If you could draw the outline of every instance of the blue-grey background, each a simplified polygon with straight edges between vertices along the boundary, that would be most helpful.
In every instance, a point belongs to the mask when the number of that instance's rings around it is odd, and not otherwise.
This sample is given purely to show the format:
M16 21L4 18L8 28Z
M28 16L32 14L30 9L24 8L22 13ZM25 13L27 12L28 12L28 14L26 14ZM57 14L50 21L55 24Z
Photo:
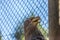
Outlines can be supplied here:
M21 25L23 25L25 19L31 16L33 14L30 12L33 12L35 16L40 16L41 20L41 23L40 23L45 30L48 30L48 0L0 0L0 29L2 36L2 40L15 40L14 34L16 31L16 30L20 24ZM22 27L23 27L24 26L22 26Z

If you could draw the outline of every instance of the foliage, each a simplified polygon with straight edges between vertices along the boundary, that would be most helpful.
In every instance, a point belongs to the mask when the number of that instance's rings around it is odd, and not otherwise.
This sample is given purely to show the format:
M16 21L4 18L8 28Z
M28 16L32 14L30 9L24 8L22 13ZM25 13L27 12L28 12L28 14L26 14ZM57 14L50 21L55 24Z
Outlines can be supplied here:
M23 33L22 32L22 26L21 25L16 27L18 27L16 30L15 34L15 38L18 40L22 40L22 38L21 37Z
M1 40L1 30L0 32L0 40Z
M47 31L43 28L41 24L39 23L37 26L38 28L44 36L46 40L49 40Z
M1 40L1 36L0 35L0 40Z

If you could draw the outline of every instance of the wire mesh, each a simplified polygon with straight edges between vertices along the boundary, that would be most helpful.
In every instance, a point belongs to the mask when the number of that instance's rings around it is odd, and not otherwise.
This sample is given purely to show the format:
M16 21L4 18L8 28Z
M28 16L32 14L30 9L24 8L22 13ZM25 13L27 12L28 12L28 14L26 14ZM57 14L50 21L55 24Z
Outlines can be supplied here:
M32 15L32 11L35 16L40 16L41 19L41 23L40 23L41 24L41 28L42 28L47 31L44 31L44 33L48 32L48 0L0 0L0 31L1 32L0 35L2 36L0 38L1 38L1 40L17 40L17 38L21 40L23 40L21 39L21 35L25 32L23 31L23 23L24 23L24 21L26 20L26 18L29 18ZM19 36L16 35L19 34ZM17 34L14 33L17 33ZM18 37L16 38L16 37ZM46 36L47 36L47 35Z

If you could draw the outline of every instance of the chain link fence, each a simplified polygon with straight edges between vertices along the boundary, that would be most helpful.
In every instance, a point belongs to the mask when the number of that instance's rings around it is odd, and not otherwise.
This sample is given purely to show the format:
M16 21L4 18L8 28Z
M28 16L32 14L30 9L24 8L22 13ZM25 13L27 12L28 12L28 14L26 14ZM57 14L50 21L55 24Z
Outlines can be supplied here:
M17 39L22 40L24 40L22 38L24 33L23 24L26 19L27 18L31 17L32 13L32 11L35 16L40 16L41 20L41 21L40 25L42 26L38 26L42 29L43 29L43 31L44 35L47 36L47 35L44 34L49 34L48 33L48 0L0 0L0 40L19 40ZM21 37L21 35L22 35L22 36Z

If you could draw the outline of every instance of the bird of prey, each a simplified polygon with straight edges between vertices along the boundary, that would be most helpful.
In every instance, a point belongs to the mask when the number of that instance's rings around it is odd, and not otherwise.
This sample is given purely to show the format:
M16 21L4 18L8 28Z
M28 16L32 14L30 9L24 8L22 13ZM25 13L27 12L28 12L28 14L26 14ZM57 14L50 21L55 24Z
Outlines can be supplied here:
M29 18L26 20L25 20L24 24L24 28L25 40L45 40L45 39L41 32L38 30L37 25L39 23L40 19L39 15L38 17L33 17Z

